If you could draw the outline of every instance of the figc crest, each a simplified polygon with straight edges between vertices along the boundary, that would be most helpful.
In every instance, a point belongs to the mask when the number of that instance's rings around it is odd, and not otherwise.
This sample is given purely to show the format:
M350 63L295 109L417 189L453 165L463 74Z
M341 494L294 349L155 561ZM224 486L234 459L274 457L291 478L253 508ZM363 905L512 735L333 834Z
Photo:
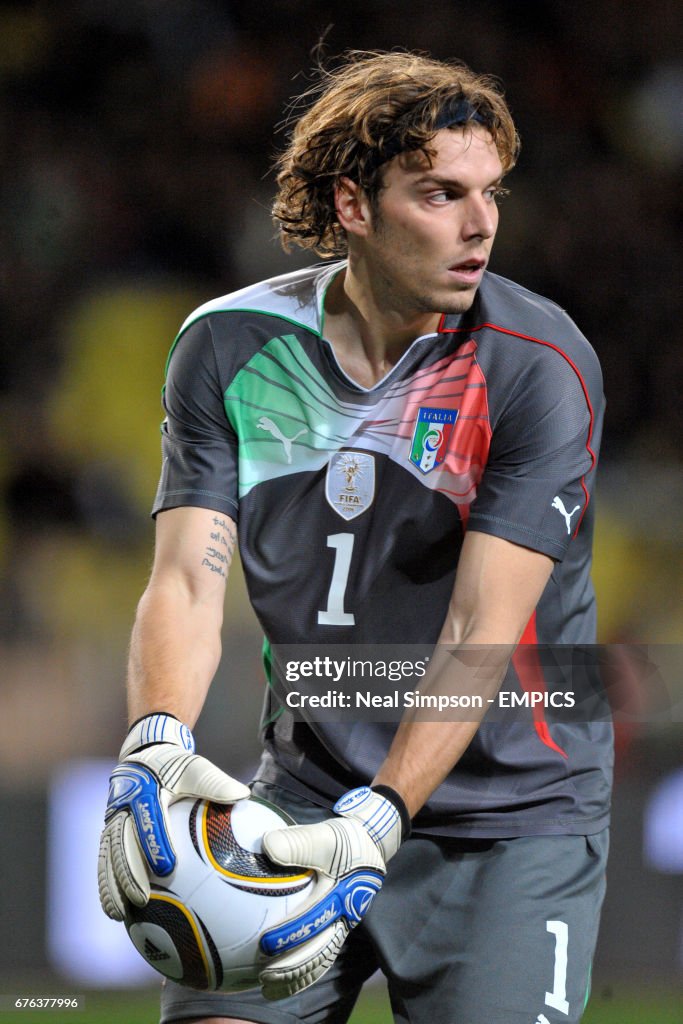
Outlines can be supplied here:
M458 410L420 407L413 434L409 459L420 471L426 474L440 465L444 460L447 453L452 432L458 416Z

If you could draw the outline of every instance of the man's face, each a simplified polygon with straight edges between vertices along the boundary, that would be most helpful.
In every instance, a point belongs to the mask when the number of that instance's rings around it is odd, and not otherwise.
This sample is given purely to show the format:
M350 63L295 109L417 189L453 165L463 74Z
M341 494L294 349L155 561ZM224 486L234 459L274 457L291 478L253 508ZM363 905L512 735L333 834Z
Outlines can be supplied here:
M470 308L488 261L498 224L497 195L503 171L496 147L489 133L481 125L470 129L441 129L429 147L435 152L430 163L421 152L403 154L390 162L384 172L384 187L380 192L367 234L360 241L359 256L366 261L366 269L377 299L404 315L463 312Z

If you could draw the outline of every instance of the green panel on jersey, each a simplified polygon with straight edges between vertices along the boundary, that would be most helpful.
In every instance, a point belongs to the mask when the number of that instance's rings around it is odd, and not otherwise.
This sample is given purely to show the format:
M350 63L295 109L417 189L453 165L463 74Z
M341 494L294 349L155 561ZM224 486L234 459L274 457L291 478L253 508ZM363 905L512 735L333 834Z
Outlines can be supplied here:
M239 441L239 493L241 498L259 483L302 471L317 471L328 462L330 454L346 444L362 422L365 411L361 406L340 403L293 334L272 339L238 372L224 395L226 415Z
M272 648L269 639L264 636L262 644L262 660L268 687L272 690ZM264 708L260 725L263 729L274 722L281 716L285 709L284 705L281 704L273 710L271 714L267 716Z

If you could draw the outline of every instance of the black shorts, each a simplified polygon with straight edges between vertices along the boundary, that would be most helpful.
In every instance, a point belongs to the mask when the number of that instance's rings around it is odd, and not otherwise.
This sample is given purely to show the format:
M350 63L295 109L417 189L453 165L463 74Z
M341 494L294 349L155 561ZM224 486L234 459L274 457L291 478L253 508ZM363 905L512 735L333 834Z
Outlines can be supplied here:
M257 989L235 994L197 992L165 980L162 991L162 1024L205 1016L231 1017L266 1024L322 1023L342 1024L348 1019L364 982L379 968L386 977L395 1021L423 1024L573 1024L581 1019L590 987L590 974L605 886L608 830L587 836L554 835L478 840L413 835L391 860L386 880L364 922L351 932L336 963L317 983L298 995L276 1002L265 1001ZM256 782L254 792L285 809L299 823L322 820L331 813L277 786Z

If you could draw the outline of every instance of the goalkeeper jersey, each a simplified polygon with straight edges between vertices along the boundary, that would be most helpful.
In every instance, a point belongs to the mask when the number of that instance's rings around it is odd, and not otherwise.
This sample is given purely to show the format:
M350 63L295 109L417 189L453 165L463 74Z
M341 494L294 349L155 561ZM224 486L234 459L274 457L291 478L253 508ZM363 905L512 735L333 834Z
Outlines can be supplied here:
M235 518L249 597L270 645L435 645L446 614L465 531L471 529L500 537L551 556L556 565L523 638L526 643L590 646L595 641L595 603L590 574L593 515L592 493L603 411L602 381L596 354L568 316L555 304L487 271L469 312L442 316L437 332L416 339L389 373L372 388L361 387L344 372L324 334L325 291L344 262L310 268L266 281L205 304L186 320L170 353L164 392L163 467L153 512L181 506L206 507ZM467 752L415 820L416 830L473 837L596 832L607 823L611 774L611 727L608 721L552 721L543 707L482 723ZM345 788L370 781L386 753L396 726L392 722L303 720L284 706L282 680L276 677L267 688L262 727L266 752L262 775L323 803L333 802ZM529 657L513 659L504 685L523 691L542 682L543 669Z

